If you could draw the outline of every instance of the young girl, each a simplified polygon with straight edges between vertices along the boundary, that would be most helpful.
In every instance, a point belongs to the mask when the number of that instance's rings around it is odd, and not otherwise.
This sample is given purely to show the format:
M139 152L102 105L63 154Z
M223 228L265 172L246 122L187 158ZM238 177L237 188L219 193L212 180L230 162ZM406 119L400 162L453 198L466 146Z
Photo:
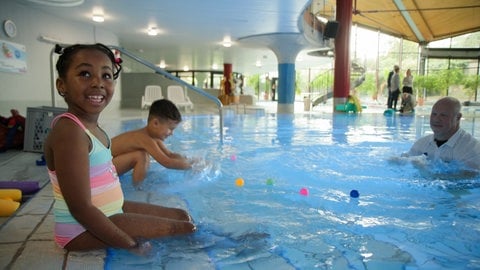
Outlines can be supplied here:
M187 211L138 202L125 201L116 170L111 161L110 138L98 125L99 115L108 104L113 96L115 81L121 69L110 49L102 44L84 45L80 44L64 48L57 46L56 52L61 54L56 65L59 78L56 82L57 91L63 97L68 106L68 112L59 116L53 121L51 130L44 144L44 153L55 199L54 207L55 223L55 240L59 246L71 251L89 250L110 247L129 249L136 253L146 253L150 245L140 243L138 239L149 239L172 235L192 233L196 230Z

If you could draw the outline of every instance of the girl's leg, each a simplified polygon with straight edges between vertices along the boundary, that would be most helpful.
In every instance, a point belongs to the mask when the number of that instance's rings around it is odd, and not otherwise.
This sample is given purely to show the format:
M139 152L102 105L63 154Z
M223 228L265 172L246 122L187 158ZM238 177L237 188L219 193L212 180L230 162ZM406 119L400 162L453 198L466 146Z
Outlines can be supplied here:
M182 221L187 221L191 223L192 219L189 214L185 210L177 208L171 208L158 205L139 202L129 201L125 201L123 208L124 213L134 213L154 216L157 217L165 218Z
M125 213L111 216L110 218L117 227L135 239L151 239L177 235L188 234L193 233L196 229L195 225L190 222L157 217L149 215L145 215L132 213ZM104 242L87 231L86 231L74 239L65 246L65 249L72 251L82 251L98 249L102 249L110 246L108 243ZM126 248L124 247L119 247L111 246L117 248Z

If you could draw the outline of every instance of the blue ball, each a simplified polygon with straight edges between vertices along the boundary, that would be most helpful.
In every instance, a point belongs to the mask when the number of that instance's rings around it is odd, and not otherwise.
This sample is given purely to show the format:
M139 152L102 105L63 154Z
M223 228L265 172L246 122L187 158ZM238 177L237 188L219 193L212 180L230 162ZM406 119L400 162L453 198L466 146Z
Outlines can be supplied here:
M358 198L359 196L359 192L358 191L354 189L355 190L351 190L350 192L350 196L353 198Z

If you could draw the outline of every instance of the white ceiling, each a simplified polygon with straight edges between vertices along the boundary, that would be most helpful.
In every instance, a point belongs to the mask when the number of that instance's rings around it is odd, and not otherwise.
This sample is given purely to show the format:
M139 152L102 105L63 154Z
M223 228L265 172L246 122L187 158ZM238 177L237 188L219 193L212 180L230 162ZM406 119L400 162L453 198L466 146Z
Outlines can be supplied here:
M155 64L159 64L161 60L165 61L169 70L182 69L186 64L191 69L209 69L216 63L221 71L224 63L232 63L234 71L247 74L276 72L278 63L275 54L266 47L273 43L286 41L277 39L278 34L300 34L299 19L309 1L307 0L192 0L70 0L16 0L28 6L64 18L90 24L111 31L119 37L120 46ZM297 58L296 69L330 64L332 59L309 56L305 53L314 47L302 51ZM103 12L106 20L102 23L92 22L91 17L95 10ZM146 35L149 26L155 26L160 30L160 34L154 37ZM224 37L230 37L233 43L232 47L226 48L221 45ZM69 1L80 5L69 7L57 7L58 3L66 6ZM262 67L255 66L257 61L262 61Z

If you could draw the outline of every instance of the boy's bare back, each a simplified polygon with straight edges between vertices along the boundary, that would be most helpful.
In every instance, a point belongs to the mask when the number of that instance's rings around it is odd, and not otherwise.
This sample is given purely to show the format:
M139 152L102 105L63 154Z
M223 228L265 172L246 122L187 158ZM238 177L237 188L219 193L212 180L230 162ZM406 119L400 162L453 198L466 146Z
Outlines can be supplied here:
M136 130L128 131L112 138L111 150L114 157L127 153L140 150L148 152L150 155L154 156L154 151L160 151L159 144L163 144L161 140L152 138L148 133L146 127Z

